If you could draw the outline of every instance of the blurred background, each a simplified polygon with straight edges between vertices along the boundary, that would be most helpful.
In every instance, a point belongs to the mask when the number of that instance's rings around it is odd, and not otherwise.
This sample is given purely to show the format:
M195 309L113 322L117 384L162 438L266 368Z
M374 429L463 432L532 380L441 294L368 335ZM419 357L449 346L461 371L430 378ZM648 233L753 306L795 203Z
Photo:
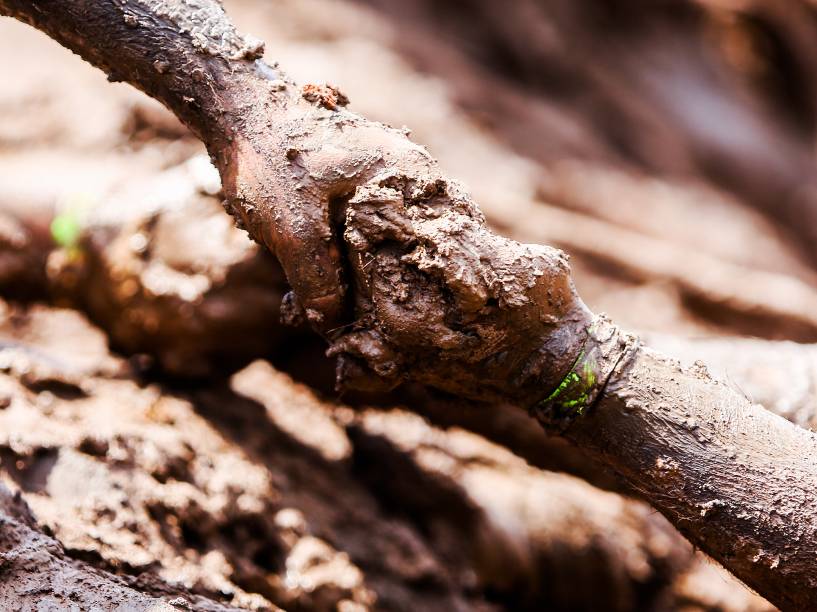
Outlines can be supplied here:
M222 210L218 180L199 143L164 108L128 86L108 83L104 76L30 27L0 19L0 405L0 477L12 490L21 490L39 522L77 561L116 573L148 593L182 592L196 610L216 604L247 609L345 610L769 610L774 609L692 548L665 520L579 453L539 434L534 423L508 407L471 406L410 387L382 397L338 396L332 389L333 366L309 332L280 326L277 313L286 284L274 260L254 246ZM569 253L578 292L589 305L683 360L703 359L717 374L754 400L805 427L817 422L817 216L817 6L805 0L594 1L590 0L224 0L239 30L266 40L266 56L300 83L333 83L349 96L352 110L396 127L405 126L475 198L496 231L522 241L557 245Z

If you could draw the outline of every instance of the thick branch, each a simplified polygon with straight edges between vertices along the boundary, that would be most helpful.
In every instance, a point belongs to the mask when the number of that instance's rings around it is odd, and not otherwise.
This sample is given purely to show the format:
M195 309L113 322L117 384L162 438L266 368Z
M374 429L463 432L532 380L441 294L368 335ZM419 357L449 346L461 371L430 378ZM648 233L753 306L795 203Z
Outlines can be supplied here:
M597 454L637 488L698 545L779 606L808 609L817 603L817 517L810 507L817 484L817 437L749 403L744 397L695 370L686 370L621 336L611 324L593 318L574 291L565 256L557 250L509 241L489 232L475 203L455 184L445 178L429 154L399 132L336 108L343 99L334 88L307 88L306 99L280 89L264 65L247 61L217 3L202 0L144 2L135 0L62 3L0 0L0 10L32 22L102 67L164 101L206 141L217 162L232 209L255 238L275 249L300 299L290 303L317 324L342 316L337 297L344 292L336 268L342 260L355 317L330 333L342 383L361 385L375 377L391 386L409 378L467 397L510 400L528 406L547 395L536 411L543 423Z
M817 430L817 345L778 341L768 341L752 338L720 338L691 340L659 334L649 334L645 339L646 343L689 366L699 360L705 363L714 377L726 382L752 401L802 427Z
M587 382L586 371L601 371L614 361L617 365L596 405L585 413L569 409L562 397L542 405L536 413L547 429L558 431L619 473L629 485L669 518L678 529L752 587L783 609L811 609L817 601L814 558L817 551L817 516L812 505L817 484L817 436L752 403L728 384L712 379L701 364L686 368L624 335L608 322L600 321L585 349L588 361L580 360L574 371Z

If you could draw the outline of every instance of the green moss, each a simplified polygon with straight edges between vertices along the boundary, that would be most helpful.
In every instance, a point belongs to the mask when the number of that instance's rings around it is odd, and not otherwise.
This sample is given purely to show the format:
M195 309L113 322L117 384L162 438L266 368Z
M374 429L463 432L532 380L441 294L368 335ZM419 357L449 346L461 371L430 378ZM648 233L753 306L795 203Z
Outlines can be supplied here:
M81 232L81 225L76 214L69 211L58 215L53 219L50 225L51 236L55 243L64 248L72 248L76 246Z
M550 402L555 400L574 384L581 381L576 372L571 371L561 382L557 388L543 401Z
M587 357L585 351L581 351L571 370L551 393L540 404L544 406L548 406L554 417L561 418L573 417L582 415L590 403L590 393L596 384L595 363L593 359Z

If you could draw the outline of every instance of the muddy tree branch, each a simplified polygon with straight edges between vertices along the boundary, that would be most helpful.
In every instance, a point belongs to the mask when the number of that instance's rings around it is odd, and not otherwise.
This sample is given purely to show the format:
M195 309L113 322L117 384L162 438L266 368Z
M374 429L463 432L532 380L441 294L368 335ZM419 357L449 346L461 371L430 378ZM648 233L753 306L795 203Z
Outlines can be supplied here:
M339 317L342 304L339 256L332 242L325 202L316 208L305 184L295 188L284 140L289 130L298 130L297 118L316 108L280 72L258 60L264 50L262 42L238 35L217 0L117 0L60 2L56 0L37 1L2 0L0 14L10 15L36 27L104 71L112 81L125 81L164 103L205 142L213 160L221 172L231 214L248 230L252 237L272 250L282 262L306 312L316 328L330 329ZM331 186L343 192L335 176ZM287 175L286 183L269 179Z
M446 179L428 153L399 132L343 110L344 96L327 85L300 89L258 59L260 46L237 35L218 3L210 0L78 0L74 2L0 0L0 11L38 27L118 80L128 81L166 104L205 141L222 176L230 212L281 260L296 295L286 302L287 317L305 316L330 339L341 385L364 386L375 380L389 387L409 378L466 397L509 400L532 409L543 424L602 458L704 550L777 605L789 609L809 608L817 601L817 517L810 506L817 486L817 437L767 412L697 369L683 369L591 314L575 293L564 254L552 248L518 244L489 232L477 207L456 184Z
M817 475L817 436L754 404L731 386L712 378L702 364L685 367L646 346L602 320L587 345L613 346L598 359L603 363L616 358L617 364L597 403L585 415L565 405L564 399L556 398L539 406L536 414L547 429L558 432L615 470L634 489L658 509L694 543L709 552L736 575L784 610L808 609L816 602L813 559L817 548L817 524L811 508ZM582 357L574 370L583 381L596 369L590 347L588 361Z
M809 429L817 429L817 345L780 341L769 341L752 338L719 338L691 340L660 334L650 334L644 339L646 344L687 364L691 364L700 359L711 369L713 377L723 380L752 401L802 427Z

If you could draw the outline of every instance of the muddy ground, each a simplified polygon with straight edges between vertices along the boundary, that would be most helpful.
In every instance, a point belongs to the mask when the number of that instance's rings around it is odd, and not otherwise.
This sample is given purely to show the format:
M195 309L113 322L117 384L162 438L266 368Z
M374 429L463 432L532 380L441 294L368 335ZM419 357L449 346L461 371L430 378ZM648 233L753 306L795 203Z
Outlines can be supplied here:
M663 518L575 450L544 436L527 416L507 406L478 406L409 387L382 396L334 393L333 364L307 329L281 326L279 304L288 287L275 260L248 240L221 208L218 180L198 144L166 110L124 85L114 84L42 35L5 18L0 21L0 300L0 599L3 609L390 610L768 610L772 607L690 546ZM817 340L817 287L809 221L817 70L805 60L817 19L804 4L658 3L651 8L623 1L614 14L591 3L526 0L514 3L363 0L225 1L239 27L267 41L266 56L302 82L332 82L349 95L352 110L411 131L473 194L495 229L519 240L557 245L568 251L580 294L590 306L686 359L701 351L728 382L806 427L815 421L816 359L798 344ZM797 360L796 384L779 373Z

